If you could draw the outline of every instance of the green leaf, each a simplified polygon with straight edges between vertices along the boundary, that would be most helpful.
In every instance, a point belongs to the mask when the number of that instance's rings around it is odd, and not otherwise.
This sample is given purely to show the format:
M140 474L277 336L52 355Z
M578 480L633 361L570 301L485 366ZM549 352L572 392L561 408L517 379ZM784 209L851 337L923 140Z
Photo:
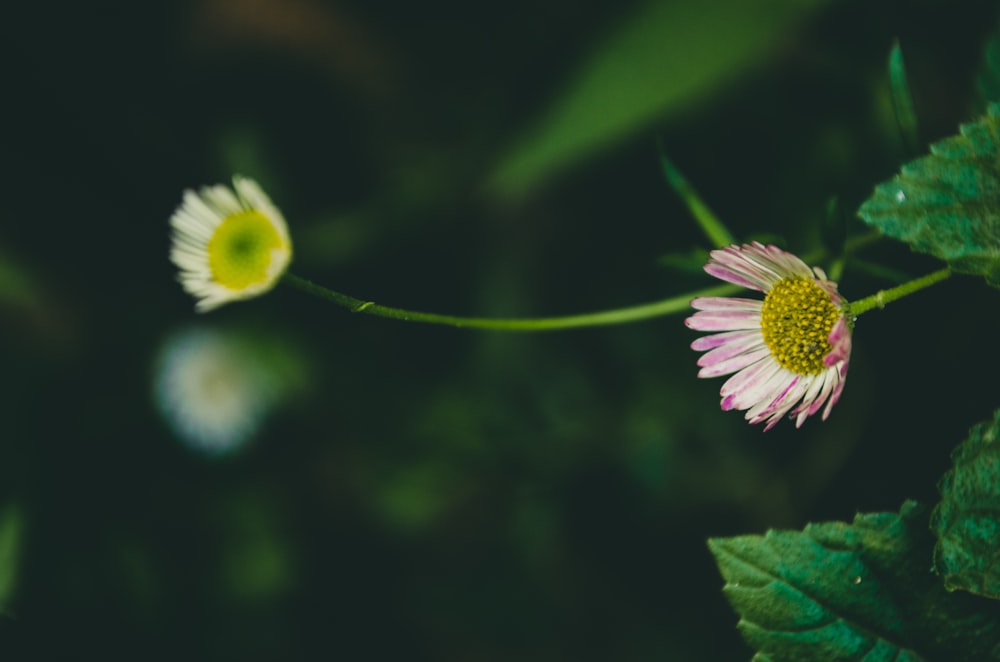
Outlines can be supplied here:
M661 168L668 183L682 200L713 246L719 248L734 245L736 241L732 234L705 203L694 188L683 174L666 155L661 146L660 153Z
M1000 598L1000 409L990 421L978 424L971 429L967 440L955 449L952 455L954 467L945 474L938 486L943 499L933 510L931 526L938 539L934 552L935 570L941 575L948 590L962 590L993 598Z
M749 644L760 652L755 659L779 661L838 660L1000 660L1000 612L997 605L966 594L948 593L929 569L934 540L927 527L927 511L913 502L906 502L899 513L859 514L852 524L836 522L807 525L803 531L770 531L766 534L708 540L726 584L724 593L740 616L739 629Z
M781 36L825 0L714 0L709 11L701 0L650 0L595 50L550 107L501 160L490 178L491 188L500 195L520 196L552 175L638 133L654 121L684 109L727 84L736 83L782 43Z
M894 178L877 186L874 193L859 209L858 215L885 235L907 242L913 250L930 254L946 261L957 272L985 276L991 286L1000 287L1000 106L993 105L988 114L977 121L960 127L960 134L946 139L931 146L929 155L906 164Z
M896 118L903 142L910 154L915 153L919 140L919 134L915 110L909 88L906 71L901 48L897 39L890 53L888 64L891 97Z

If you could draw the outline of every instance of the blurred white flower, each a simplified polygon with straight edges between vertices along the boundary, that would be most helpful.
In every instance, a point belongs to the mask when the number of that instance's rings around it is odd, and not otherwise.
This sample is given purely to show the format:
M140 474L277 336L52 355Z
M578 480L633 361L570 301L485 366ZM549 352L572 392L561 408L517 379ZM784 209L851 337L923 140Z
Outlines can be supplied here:
M175 333L166 340L157 360L153 384L155 400L167 424L179 439L194 450L214 455L232 452L244 446L274 409L301 385L304 367L297 354L283 346L276 350L275 344L229 331L192 328Z

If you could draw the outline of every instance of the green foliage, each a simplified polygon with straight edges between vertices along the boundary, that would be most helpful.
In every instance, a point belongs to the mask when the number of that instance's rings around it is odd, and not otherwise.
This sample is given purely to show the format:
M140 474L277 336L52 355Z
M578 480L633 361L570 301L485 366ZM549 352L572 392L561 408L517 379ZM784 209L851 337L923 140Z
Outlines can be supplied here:
M10 306L22 309L32 308L39 304L41 297L39 285L26 266L4 251L0 251L0 306Z
M890 53L888 65L891 97L895 114L903 142L910 152L916 152L916 147L919 143L919 134L917 121L912 98L909 87L902 51L898 41L896 41Z
M908 243L913 250L930 254L948 262L956 272L985 276L989 284L1000 288L1000 143L1000 106L991 106L989 113L977 121L960 127L960 134L946 139L931 146L929 155L906 164L894 178L877 186L874 193L859 209L858 215L882 233Z
M825 249L829 255L836 258L843 256L847 237L847 218L838 198L834 196L828 199L822 223L820 227L820 238Z
M995 29L988 38L983 48L983 61L976 79L976 84L979 95L980 106L984 108L992 102L1000 101L1000 29Z
M668 158L661 148L660 156L661 166L665 179L683 201L713 246L719 248L735 244L736 240L725 226L705 203L694 188L675 165Z
M954 468L947 472L938 486L943 499L934 509L931 520L932 529L938 537L934 555L935 570L942 575L946 587L950 590L963 590L993 598L1000 598L1000 442L1000 409L991 420L972 427L968 439L953 451Z
M631 136L668 112L681 110L748 71L781 43L779 37L813 8L823 3L819 0L716 0L710 12L697 0L676 0L669 2L650 1L594 52L568 87L556 99L554 104L502 160L492 176L492 187L501 194L521 195L563 168Z
M852 524L836 522L807 525L802 532L770 531L764 536L753 535L709 540L709 546L727 583L723 591L741 617L738 627L749 644L760 651L757 660L973 660L1000 659L1000 630L995 609L968 595L948 592L928 569L933 543L926 510L914 502L906 502L899 513L858 514Z
M19 563L19 555L23 534L23 517L21 509L14 505L9 505L0 512L0 613L8 608L12 599L16 585Z
M674 252L658 257L657 264L662 267L672 269L682 273L695 274L702 274L704 266L709 258L709 251L702 249L693 249L687 252Z

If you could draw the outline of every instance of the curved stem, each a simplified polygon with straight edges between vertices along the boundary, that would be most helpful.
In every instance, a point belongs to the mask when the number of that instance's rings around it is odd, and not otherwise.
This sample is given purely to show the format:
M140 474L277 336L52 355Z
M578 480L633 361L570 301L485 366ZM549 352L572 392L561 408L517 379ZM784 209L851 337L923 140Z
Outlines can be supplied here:
M556 317L528 318L488 318L455 316L394 308L355 298L326 288L287 272L283 278L284 282L301 290L346 308L352 312L405 321L512 332L557 330L628 323L687 311L692 298L702 296L724 296L739 291L738 287L730 285L717 286L655 302L629 307L584 314Z
M950 268L945 268L887 290L881 290L875 294L850 304L850 313L856 317L876 307L880 309L891 302L937 283L946 279L952 274Z

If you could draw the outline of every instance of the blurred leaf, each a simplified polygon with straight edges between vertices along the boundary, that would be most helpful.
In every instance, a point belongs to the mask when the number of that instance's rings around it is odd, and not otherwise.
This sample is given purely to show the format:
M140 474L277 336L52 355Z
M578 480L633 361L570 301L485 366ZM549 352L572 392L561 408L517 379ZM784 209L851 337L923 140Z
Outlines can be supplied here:
M464 499L467 491L459 474L450 466L443 462L428 461L423 463L400 468L381 484L378 492L374 495L373 504L384 520L399 532L416 533L434 524L458 503Z
M838 196L831 196L827 202L823 221L820 228L820 239L828 255L835 257L843 257L847 236L847 220Z
M225 594L234 600L251 603L265 603L292 590L297 582L293 544L283 529L288 518L282 507L281 500L257 491L247 490L227 494L215 505L212 514L213 525L220 538L220 564L216 575Z
M4 252L0 252L0 305L7 305L24 308L38 307L40 300L40 289L35 279L25 266L17 261L14 257Z
M913 502L906 502L899 513L858 514L852 524L835 522L807 525L803 531L770 531L764 536L745 536L709 540L709 546L727 583L723 591L741 617L738 627L749 644L761 652L756 659L807 661L812 660L975 660L1000 659L1000 623L993 605L965 594L948 593L929 569L933 540L927 528L927 511Z
M931 520L931 528L938 537L934 558L936 571L943 576L945 586L950 590L963 590L993 598L1000 598L1000 441L1000 409L990 421L978 424L971 429L967 440L955 449L952 455L954 466L942 479L938 486L943 499L934 509Z
M715 249L732 245L737 243L732 234L705 203L683 174L669 159L661 147L660 154L661 168L668 183L682 200Z
M916 153L919 144L919 134L915 110L909 88L906 71L901 48L897 39L890 53L888 65L891 96L896 119L903 142L910 154Z
M662 267L673 269L684 273L699 274L703 273L703 269L709 258L709 252L703 249L694 249L687 253L674 252L662 256L657 259L657 264Z
M781 35L824 0L719 0L708 5L698 0L677 0L670 2L651 0L597 48L553 104L501 161L492 175L490 185L498 194L514 196L525 193L562 169L635 134L669 112L676 112L743 76L781 43Z
M876 263L856 258L851 258L851 264L852 270L856 273L864 273L874 277L898 284L914 279L914 275L906 273L902 271Z
M23 517L21 509L15 505L8 505L0 514L0 612L8 607L13 597L18 574L20 550L22 544L23 530Z
M977 88L980 98L980 109L986 109L991 102L1000 102L1000 29L994 28L983 47L983 61L976 79Z
M1000 288L1000 150L1000 106L992 106L988 115L975 122L961 126L959 135L948 138L931 146L929 155L906 164L894 178L877 186L874 193L858 210L859 216L884 234L908 243L913 250L930 254L947 261L956 272L985 276L989 284Z

